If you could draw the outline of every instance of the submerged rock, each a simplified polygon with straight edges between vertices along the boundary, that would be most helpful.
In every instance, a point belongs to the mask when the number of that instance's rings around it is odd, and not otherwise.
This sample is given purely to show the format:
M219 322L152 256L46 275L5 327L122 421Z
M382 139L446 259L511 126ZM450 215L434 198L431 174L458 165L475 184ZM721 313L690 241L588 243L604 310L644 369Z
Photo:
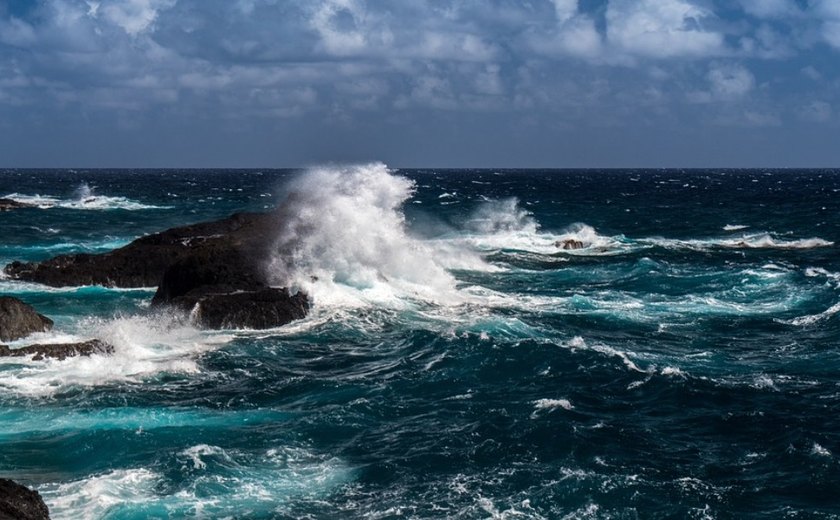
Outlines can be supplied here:
M121 248L102 254L64 254L41 262L13 262L6 266L5 273L14 279L34 282L56 287L91 285L126 288L149 287L157 286L167 268L177 261L199 252L208 257L227 251L236 251L245 258L260 259L264 256L267 237L272 235L271 231L276 225L278 217L272 213L239 213L225 219L179 227L142 237Z
M38 313L31 306L16 298L7 296L0 296L0 341L13 341L24 337L36 332L43 332L51 329L53 325L53 321L46 317Z
M5 198L0 198L0 211L7 211L15 209L28 208L37 207L32 204L25 203L17 201L13 199Z
M32 360L42 360L49 358L63 360L69 357L82 356L89 356L93 354L111 354L115 351L113 346L102 341L94 339L85 342L62 344L38 344L17 348L11 348L6 345L0 344L0 357L27 357L32 356Z
M30 489L11 480L0 478L0 520L49 520L49 509L38 492Z

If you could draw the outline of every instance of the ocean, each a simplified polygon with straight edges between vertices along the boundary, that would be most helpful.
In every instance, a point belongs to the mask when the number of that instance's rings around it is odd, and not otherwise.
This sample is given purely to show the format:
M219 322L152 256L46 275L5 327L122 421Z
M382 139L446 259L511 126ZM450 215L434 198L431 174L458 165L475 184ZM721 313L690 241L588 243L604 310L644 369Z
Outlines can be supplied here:
M0 474L39 490L55 518L474 518L479 519L840 518L840 170L499 170L391 169L379 163L295 170L1 170L0 195L38 206L0 213L0 265L72 252L105 252L166 228L280 206L288 217L266 241L287 252L263 260L275 283L306 291L315 302L309 317L277 329L201 331L177 314L149 308L155 288L51 287L0 278L0 293L19 297L55 321L55 328L9 345L100 338L116 346L114 355L52 360L0 359Z

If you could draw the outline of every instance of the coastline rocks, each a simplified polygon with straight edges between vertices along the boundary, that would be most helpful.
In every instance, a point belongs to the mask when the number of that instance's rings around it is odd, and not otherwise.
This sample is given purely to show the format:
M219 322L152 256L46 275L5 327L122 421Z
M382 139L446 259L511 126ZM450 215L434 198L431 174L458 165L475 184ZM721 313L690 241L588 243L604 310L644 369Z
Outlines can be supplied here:
M69 357L84 356L86 357L95 354L111 354L115 351L113 346L102 341L94 339L85 342L64 344L37 344L13 349L5 345L0 344L0 357L27 357L32 356L31 359L37 361L43 360L49 358L53 359L64 360Z
M91 285L125 288L150 287L157 286L167 268L179 260L200 251L211 257L217 251L236 249L249 258L262 255L265 237L270 236L277 218L273 213L239 213L225 219L179 227L142 237L121 248L102 254L64 254L41 262L13 262L6 266L5 273L13 279L34 282L56 287Z
M13 199L5 198L0 198L0 211L9 211L15 209L28 208L37 207L32 204L25 203L17 201Z
M310 307L309 298L303 293L292 294L285 288L266 288L250 291L223 292L228 288L216 286L207 286L170 300L169 304L190 313L191 319L199 326L212 329L246 328L251 329L264 329L278 327L305 317Z
M49 511L47 506L38 492L30 489L11 480L5 479L0 479L0 520L49 520Z
M191 319L199 326L212 329L233 328L263 329L277 327L305 317L310 307L309 298L303 293L291 294L287 289L268 287L258 266L238 250L222 250L210 255L202 251L173 264L164 274L160 285L152 301L153 306L169 305L190 313Z
M208 328L242 328L261 329L277 327L306 316L310 306L309 297L303 293L291 294L287 289L271 287L267 282L264 265L271 237L275 235L281 215L274 213L239 213L225 219L174 228L140 238L123 247L104 254L79 254L61 255L42 262L12 262L4 270L11 278L56 286L97 285L126 288L159 286L152 300L153 307L168 305L188 313L197 325ZM75 350L77 354L88 355L86 350Z
M46 317L36 312L35 309L17 298L6 296L0 296L0 341L13 341L24 337L36 332L43 332L51 329L53 325L53 321Z

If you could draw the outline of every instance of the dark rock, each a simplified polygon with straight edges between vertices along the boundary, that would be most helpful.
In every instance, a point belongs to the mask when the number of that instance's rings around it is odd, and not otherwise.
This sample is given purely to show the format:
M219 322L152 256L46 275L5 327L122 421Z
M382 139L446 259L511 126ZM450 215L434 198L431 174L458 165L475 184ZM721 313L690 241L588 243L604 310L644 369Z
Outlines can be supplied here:
M0 520L49 520L49 510L39 493L15 482L7 479L0 479Z
M0 341L13 341L24 337L35 332L43 332L51 329L53 325L52 320L38 313L30 306L17 298L6 296L0 296Z
M244 258L250 258L254 266L250 268L256 271L258 262L263 258L279 216L274 213L240 213L221 220L174 228L140 238L121 248L102 254L75 254L61 255L42 262L13 262L5 267L5 273L13 279L29 281L56 287L90 285L128 288L157 286L167 268L179 260L200 252L208 258L216 254L230 254L233 250Z
M310 305L308 297L303 293L292 295L287 289L270 287L266 282L261 265L238 248L226 249L217 248L213 250L197 250L194 254L175 263L166 270L152 302L155 306L170 305L189 313L196 324L203 327L215 329L226 328L240 328L261 329L277 327L306 316Z
M309 298L302 292L293 295L285 288L272 288L268 287L256 290L230 292L227 286L207 286L172 299L167 303L190 313L192 320L198 325L206 328L217 329L239 328L264 329L281 326L295 320L304 318L307 314L310 306Z
M583 242L575 239L567 239L563 240L559 240L555 242L555 246L564 250L575 250L582 249L586 246Z
M51 358L63 360L69 357L82 356L89 356L93 354L111 354L115 351L113 346L99 340L91 340L87 342L63 344L37 344L13 349L5 345L0 344L0 357L25 357L32 356L31 360L43 360L47 358Z
M34 205L17 201L12 199L4 198L0 198L0 211L7 211L15 209L28 208L36 207Z

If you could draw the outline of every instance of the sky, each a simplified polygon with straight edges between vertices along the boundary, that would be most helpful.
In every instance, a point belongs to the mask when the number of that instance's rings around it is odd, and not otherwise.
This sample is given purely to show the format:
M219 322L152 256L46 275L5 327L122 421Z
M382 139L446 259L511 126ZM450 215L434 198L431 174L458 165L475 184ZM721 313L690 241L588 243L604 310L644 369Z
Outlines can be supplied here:
M840 167L840 0L0 0L0 167L296 167L329 162L382 161L394 167Z

